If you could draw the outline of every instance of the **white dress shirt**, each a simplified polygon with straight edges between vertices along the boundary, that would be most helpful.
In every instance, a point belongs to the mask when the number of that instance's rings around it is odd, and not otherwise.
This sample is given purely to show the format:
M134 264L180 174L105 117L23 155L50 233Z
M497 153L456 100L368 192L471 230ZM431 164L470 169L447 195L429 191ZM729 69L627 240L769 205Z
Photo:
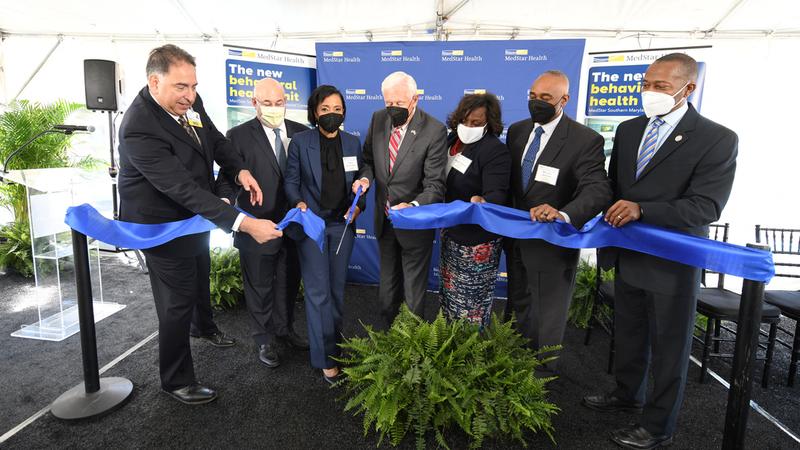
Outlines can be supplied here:
M677 109L663 116L654 116L650 118L644 132L637 156L641 153L645 138L650 127L656 117L660 117L664 122L659 128L656 149L656 153L663 144L666 139L672 132L688 110L688 104L685 100L682 105Z
M556 118L545 124L534 123L534 126L525 145L522 156L523 161L532 142L535 137L535 129L541 127L543 132L540 138L539 150L536 155L532 166L535 171L536 163L546 147L546 146L554 131L563 116L563 109ZM572 223L570 218L563 210L558 212L563 216L566 223Z
M276 160L280 161L280 158L278 157L276 143L276 136L275 129L268 127L262 123L262 127L264 130L267 138L276 156ZM287 133L286 124L283 120L278 128L281 132L281 139L283 146L283 150L288 160L288 151L289 139Z

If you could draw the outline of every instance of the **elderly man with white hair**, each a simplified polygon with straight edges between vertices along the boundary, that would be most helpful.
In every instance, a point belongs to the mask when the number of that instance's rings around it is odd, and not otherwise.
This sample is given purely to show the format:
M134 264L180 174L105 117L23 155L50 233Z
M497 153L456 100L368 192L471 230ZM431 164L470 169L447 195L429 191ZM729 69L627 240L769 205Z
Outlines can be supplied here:
M404 300L411 311L422 316L435 230L402 230L394 228L388 218L388 209L400 209L443 201L445 189L446 145L446 128L443 124L419 108L416 80L400 70L387 76L382 83L381 89L386 107L373 114L364 145L364 163L360 171L361 178L353 184L354 192L360 186L365 190L375 183L375 234L379 242L380 264L379 298L384 325L389 326L398 313L400 304Z

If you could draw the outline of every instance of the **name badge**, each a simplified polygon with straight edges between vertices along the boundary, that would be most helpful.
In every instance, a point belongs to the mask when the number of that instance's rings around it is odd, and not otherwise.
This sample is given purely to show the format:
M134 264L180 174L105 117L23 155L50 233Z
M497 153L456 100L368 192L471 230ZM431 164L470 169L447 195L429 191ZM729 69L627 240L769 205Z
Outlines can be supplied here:
M462 154L458 154L453 161L452 168L455 169L461 173L464 174L471 164L472 160L466 157Z
M357 157L353 156L348 156L350 157L343 157L344 168L345 172L357 171L359 169Z
M539 164L535 177L535 181L542 182L555 186L558 178L559 170L558 168L548 166Z
M202 124L199 113L196 112L190 109L186 112L187 121L190 126L202 128Z

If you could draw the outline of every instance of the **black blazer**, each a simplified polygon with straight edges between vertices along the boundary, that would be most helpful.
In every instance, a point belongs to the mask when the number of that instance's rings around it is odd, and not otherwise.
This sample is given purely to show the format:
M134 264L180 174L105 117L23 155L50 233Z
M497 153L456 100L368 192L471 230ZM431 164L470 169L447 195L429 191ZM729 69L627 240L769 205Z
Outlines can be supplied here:
M270 220L276 223L282 219L289 208L284 189L284 176L281 172L273 147L271 146L261 123L256 117L229 130L227 134L237 152L242 156L245 166L249 169L261 188L264 198L262 205L251 205L250 194L235 183L235 173L227 170L221 170L216 182L217 194L221 197L228 198L233 203L257 218ZM241 250L259 254L276 254L282 246L282 238L274 239L260 245L247 233L234 233L234 246ZM309 129L304 125L290 120L285 120L287 137L292 138L295 134Z
M147 87L143 87L128 109L119 130L119 147L120 169L118 185L120 200L120 220L148 224L178 221L199 214L223 229L230 230L238 214L235 208L224 203L214 192L213 162L236 173L245 167L243 161L224 136L217 130L204 110L201 98L197 96L193 108L200 116L203 127L193 127L201 141L201 146L152 98ZM149 250L168 256L192 256L208 250L208 233L202 233L178 238Z
M528 211L535 206L546 203L568 215L573 226L578 229L595 216L610 202L612 193L605 169L605 159L603 151L604 140L598 133L568 117L564 114L537 160L528 186L522 186L521 169L523 151L534 125L530 118L510 125L507 135L507 142L512 158L512 170L511 181L514 208ZM538 270L568 269L576 264L580 251L556 246L541 240L518 240L521 246L528 251L537 252ZM555 186L534 180L536 172L541 164L560 169Z
M703 237L707 237L709 224L718 220L730 194L735 174L738 138L734 132L700 115L691 104L687 112L658 150L637 180L635 172L639 148L648 120L644 115L621 123L617 128L609 169L609 176L612 182L615 200L622 199L638 203L643 211L640 221ZM620 249L610 248L601 250L601 263L606 267L617 266L622 280L631 285L668 295L677 295L695 292L699 284L700 269L640 253Z
M473 195L481 195L487 202L502 205L506 204L510 185L511 165L511 158L507 147L494 135L488 133L476 143L464 145L461 154L472 161L464 174L455 169L451 169L447 175L446 183L445 202L457 200L468 202ZM462 245L477 245L497 238L498 236L485 230L477 225L461 225L447 229L448 236ZM456 133L451 133L448 137L448 151L456 139Z

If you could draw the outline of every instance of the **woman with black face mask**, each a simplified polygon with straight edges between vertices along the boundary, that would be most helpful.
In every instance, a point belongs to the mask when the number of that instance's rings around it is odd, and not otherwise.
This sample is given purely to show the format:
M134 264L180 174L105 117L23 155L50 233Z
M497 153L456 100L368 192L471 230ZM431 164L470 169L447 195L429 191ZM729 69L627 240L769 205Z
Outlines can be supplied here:
M358 171L362 163L361 145L357 137L341 130L346 110L343 94L333 86L321 85L312 92L308 101L308 121L317 128L295 134L289 146L285 185L289 204L304 211L309 209L325 221L325 242L321 253L314 239L303 236L298 240L301 271L303 276L311 362L313 367L322 369L324 380L332 384L337 381L340 371L334 358L339 356L344 292L348 262L353 248L355 219L366 207L365 197L361 197L353 212L350 225L346 225L348 210L354 198L350 187L357 178Z

